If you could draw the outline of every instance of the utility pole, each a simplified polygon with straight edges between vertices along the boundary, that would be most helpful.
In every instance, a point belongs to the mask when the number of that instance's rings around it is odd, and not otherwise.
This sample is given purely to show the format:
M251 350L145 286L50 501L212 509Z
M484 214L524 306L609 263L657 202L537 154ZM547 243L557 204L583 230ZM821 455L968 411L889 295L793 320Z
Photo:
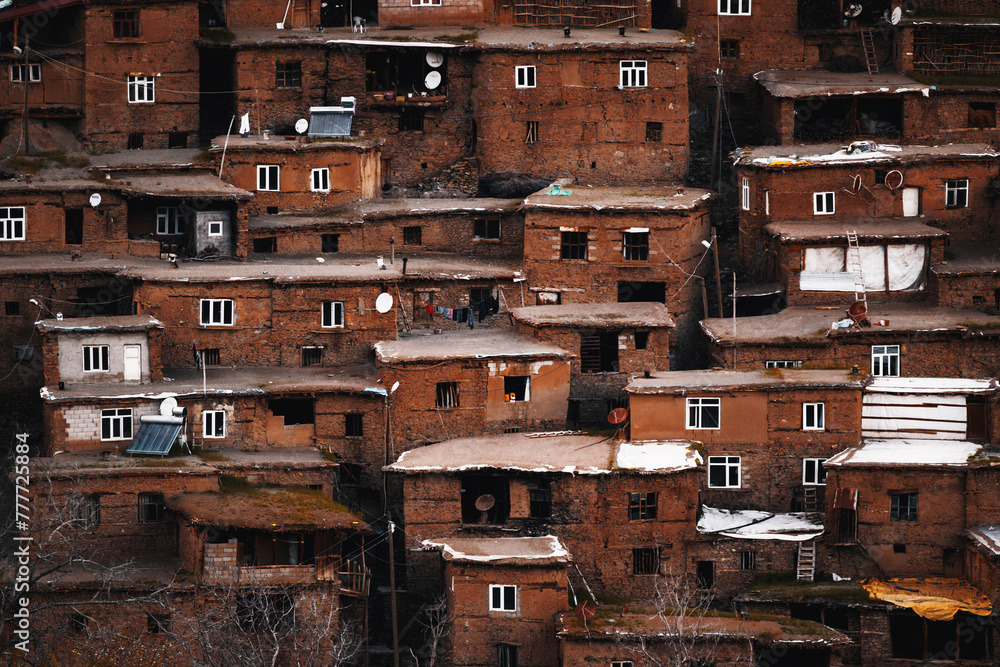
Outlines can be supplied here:
M29 37L26 33L24 48L24 61L21 76L24 93L23 126L24 154L28 154L30 150L28 127L29 114L28 113L28 92L30 76L28 60L29 50Z
M395 527L391 519L391 514L387 514L388 532L389 559L390 569L390 583L393 650L393 663L394 667L399 667L399 646L396 591L396 584L394 555L393 534Z

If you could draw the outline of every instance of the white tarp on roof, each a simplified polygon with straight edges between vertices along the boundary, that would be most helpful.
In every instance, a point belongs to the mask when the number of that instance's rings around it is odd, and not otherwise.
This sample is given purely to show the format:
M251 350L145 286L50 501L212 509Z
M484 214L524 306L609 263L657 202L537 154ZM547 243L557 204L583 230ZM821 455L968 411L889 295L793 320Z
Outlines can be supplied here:
M866 291L880 292L886 290L886 267L888 262L889 291L919 290L923 288L924 272L927 250L926 244L904 244L900 245L874 245L860 246L858 252ZM846 247L816 247L804 249L803 269L800 275L800 289L804 291L832 291L847 292L854 291L854 277L850 270Z
M865 392L925 394L969 393L985 393L995 391L993 379L939 378L901 377L873 377L870 382L865 388Z
M616 456L616 467L626 469L633 469L649 471L657 471L678 470L695 467L701 464L702 460L699 453L691 448L689 441L669 441L647 442L624 442L619 446Z
M860 256L861 268L864 278L864 283L866 291L885 291L886 287L885 272L885 250L884 246L862 246L858 249Z
M842 247L810 247L805 249L804 256L804 271L809 271L833 273L842 273L846 271L845 258L846 252L846 248Z
M882 440L866 440L861 447L853 447L837 454L823 463L825 467L860 464L901 466L928 465L966 466L970 457L976 454L981 448L981 444L963 441L902 439L884 439Z
M962 394L942 395L927 394L913 395L901 395L885 393L864 393L862 412L862 437L883 438L897 437L904 438L965 440L967 425L966 397Z
M697 525L698 532L736 538L790 541L808 541L822 534L824 530L823 523L812 520L807 513L774 513L751 510L732 510L702 506Z
M889 291L919 290L923 288L924 273L927 251L927 245L908 244L906 245L887 245L887 257L889 276Z

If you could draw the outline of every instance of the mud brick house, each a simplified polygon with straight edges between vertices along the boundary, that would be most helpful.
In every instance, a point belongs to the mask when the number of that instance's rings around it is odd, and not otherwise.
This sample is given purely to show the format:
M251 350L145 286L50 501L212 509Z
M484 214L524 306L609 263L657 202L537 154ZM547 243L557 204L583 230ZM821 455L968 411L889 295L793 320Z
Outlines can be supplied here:
M509 664L546 666L558 664L557 645L554 641L558 614L566 610L569 587L567 568L571 560L569 553L557 537L549 535L536 537L504 537L494 538L460 537L422 542L425 548L439 549L443 563L442 580L447 583L445 590L448 612L454 619L448 628L450 634L447 638L453 665L488 665L507 660Z

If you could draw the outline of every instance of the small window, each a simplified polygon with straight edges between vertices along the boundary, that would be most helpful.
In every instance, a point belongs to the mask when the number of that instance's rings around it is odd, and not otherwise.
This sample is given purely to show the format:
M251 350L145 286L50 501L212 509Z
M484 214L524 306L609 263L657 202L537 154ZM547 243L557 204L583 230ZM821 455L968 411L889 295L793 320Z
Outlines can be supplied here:
M996 128L996 103L992 102L970 102L968 108L968 121L967 126L971 128Z
M323 234L321 237L321 252L326 253L334 253L339 252L339 234Z
M200 299L200 324L203 326L232 326L234 323L234 301L231 299Z
M756 552L752 551L741 551L740 556L741 570L756 570Z
M696 589L701 590L708 590L714 588L714 561L698 561L696 564L696 575L695 579L696 585Z
M403 241L404 245L422 245L422 226L409 226L403 228Z
M805 458L803 461L803 484L807 486L821 486L826 484L827 474L824 465L826 459L816 458Z
M425 112L423 108L411 107L404 107L400 112L398 127L399 131L424 131Z
M495 611L514 612L518 610L517 597L517 585L499 585L491 584L489 587L489 611Z
M71 518L79 526L86 530L93 530L99 526L101 522L101 502L99 494L76 494L71 497Z
M739 40L731 39L719 39L719 46L720 56L723 58L727 58L734 59L739 57Z
M177 207L158 207L156 215L157 223L157 235L180 235L184 233L183 218Z
M504 394L507 401L512 402L530 401L530 376L504 376Z
M5 207L0 209L0 241L25 240L25 207Z
M550 518L552 513L552 494L550 484L547 480L540 480L535 487L529 490L529 516L532 518Z
M280 169L278 165L257 165L257 190L264 191L279 191L280 187L279 177L280 175Z
M128 91L128 103L151 103L155 102L155 77L146 75L131 75L127 77Z
M108 345L85 345L83 348L83 370L86 372L105 372L109 371L109 357L110 349Z
M160 634L170 632L170 614L147 614L147 632L151 634Z
M208 237L219 237L223 236L223 221L208 221Z
M636 350L643 350L647 349L648 345L649 336L650 332L646 331L636 331L634 334L634 345Z
M441 0L411 0L411 6L441 6Z
M803 403L803 409L802 426L803 430L825 430L825 408L824 403Z
M117 39L139 38L139 12L132 10L115 10L113 13L113 37Z
M657 492L638 492L629 494L628 516L630 521L649 520L657 519Z
M321 346L303 346L302 351L301 364L303 367L310 366L322 366L324 348Z
M645 141L651 143L657 143L662 142L663 132L663 122L647 122L646 125Z
M623 233L622 248L623 256L623 260L628 261L644 261L648 260L649 250L649 232L645 231L641 232L628 231Z
M345 437L363 437L364 433L363 422L363 415L359 413L345 414Z
M88 633L88 618L85 614L78 612L73 612L68 619L69 634L76 636L86 636Z
M900 345L877 345L872 347L872 361L871 372L873 376L896 377L900 375Z
M518 667L518 650L517 646L508 644L497 644L497 667ZM412 0L416 2L421 0Z
M168 132L168 148L186 148L188 143L188 132Z
M16 316L20 315L20 302L16 301L5 301L5 315L10 316Z
M299 88L302 84L302 70L300 61L288 61L282 62L276 62L276 73L275 84L277 88Z
M631 87L647 87L647 61L643 60L636 60L634 61L620 61L620 85L622 88Z
M144 134L141 132L129 132L127 140L127 150L136 150L144 148Z
M16 64L11 66L11 81L14 83L24 83L26 79L25 75L27 67L27 83L36 83L41 81L41 63L29 63L27 64Z
M904 554L906 553L906 543L893 543L893 553L897 553Z
M525 144L534 144L538 141L539 131L539 121L526 121L526 125Z
M321 326L324 328L343 328L345 325L345 314L344 303L339 301L325 301L322 305L322 319Z
M813 194L814 200L814 215L826 215L835 213L835 192L817 192Z
M206 438L222 438L226 437L226 413L222 410L208 410L202 412L203 428L203 436Z
M652 548L632 548L633 566L632 570L634 575L655 575L659 574L659 569L660 552L659 548L654 547Z
M634 667L634 662L630 660L612 660L610 663L610 667Z
M687 418L686 429L691 430L711 430L720 429L721 398L686 398Z
M918 492L890 493L890 517L891 521L917 521L917 510Z
M330 192L330 181L329 168L318 168L311 170L311 190L315 192Z
M968 206L969 196L969 179L949 179L946 183L946 208L963 208Z
M128 440L132 438L132 408L121 408L119 409L104 409L101 413L101 440Z
M541 291L536 293L536 305L557 305L561 304L561 293L557 292L551 292Z
M459 388L457 382L439 382L436 386L436 402L435 404L437 408L459 408Z
M140 493L138 497L138 517L139 523L160 523L164 521L165 507L164 493L152 492L154 493Z
M804 362L800 360L767 360L765 363L765 369L797 368L801 367Z
M619 332L613 331L609 332L580 332L580 365L581 373L602 373L619 371Z
M708 486L711 488L740 488L741 484L741 457L737 456L710 456L708 459Z
M751 15L751 0L719 0L719 14L724 15Z
M252 239L252 251L255 253L277 253L277 236L266 236Z
M588 235L586 231L562 231L561 235L560 258L564 260L586 260L588 256Z
M473 235L475 239L481 239L496 240L500 239L500 218L486 218L484 219L475 219L473 225Z
M741 178L741 209L745 211L750 211L750 183L748 178Z
M536 88L536 67L532 65L527 66L515 66L515 84L516 88Z
M217 365L221 365L221 359L220 348L208 348L201 350L201 363L206 366Z

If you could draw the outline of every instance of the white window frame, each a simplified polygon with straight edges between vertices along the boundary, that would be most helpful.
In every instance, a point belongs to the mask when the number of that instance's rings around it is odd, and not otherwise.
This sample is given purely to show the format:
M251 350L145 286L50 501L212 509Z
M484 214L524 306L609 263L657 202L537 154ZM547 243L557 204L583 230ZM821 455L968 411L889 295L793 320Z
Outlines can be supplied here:
M764 193L765 199L765 215L770 215L770 202L769 191L765 191Z
M719 15L750 15L752 10L751 0L719 0Z
M109 363L110 357L110 345L84 345L82 350L83 354L83 372L107 372L111 369Z
M521 89L536 88L537 77L536 66L532 65L520 65L515 67L515 88Z
M741 488L742 476L740 456L732 456L724 455L722 456L709 456L707 460L707 467L708 477L707 482L709 488ZM712 483L712 470L719 467L723 467L725 472L725 483L721 485L716 485ZM731 474L734 469L736 473L736 480L734 485L731 480Z
M750 211L750 182L748 178L743 177L741 180L741 209L745 211Z
M634 662L630 660L612 660L610 663L610 667L634 667Z
M149 75L129 75L127 79L128 95L128 100L129 104L155 103L155 76Z
M345 324L345 313L344 302L340 301L323 301L321 309L321 328L344 328Z
M133 412L131 408L118 408L114 409L101 409L100 439L104 441L131 440L133 436ZM105 423L110 425L111 436L106 438L104 437ZM116 429L118 434L115 434Z
M821 402L815 403L803 403L802 426L802 430L810 430L821 431L825 430L825 404Z
M713 397L695 397L686 399L686 430L717 430L721 429L721 399ZM704 410L715 407L717 425L713 426L708 426L704 425Z
M830 191L813 193L814 207L814 215L831 215L835 213L835 192Z
M208 222L208 237L220 237L224 235L224 225L223 221L219 220L212 220Z
M901 355L900 345L873 345L871 359L871 373L873 376L886 377L900 377Z
M969 178L963 178L961 179L950 179L946 181L945 188L946 199L945 206L950 209L959 208L965 208L969 206ZM962 203L958 203L961 195Z
M41 63L27 63L27 83L36 83L41 82ZM11 83L24 83L25 63L19 64L11 64Z
M413 6L441 6L441 0L411 0L410 5Z
M310 181L310 189L314 192L330 192L330 169L325 167L323 168L315 168L311 170Z
M823 466L827 459L821 458L803 458L803 472L802 483L806 486L826 486L827 472Z
M257 191L280 191L280 165L257 165Z
M158 207L156 215L157 223L157 235L183 235L182 225L183 219L179 212L178 207Z
M647 87L648 81L648 60L624 60L620 62L620 87L624 88L639 87Z
M25 207L5 207L0 209L0 241L21 241L25 240L25 232L26 224Z
M519 608L518 589L517 585L489 584L488 605L489 611L510 612L517 612ZM508 588L512 595L513 607L507 607L508 597ZM496 600L498 604L493 604Z
M232 299L200 299L199 308L200 322L201 326L233 326L235 319L235 301ZM208 308L206 319L206 303Z
M203 432L203 437L211 439L225 438L227 430L226 413L224 410L205 410L202 412ZM221 425L221 434L219 434L219 428Z

